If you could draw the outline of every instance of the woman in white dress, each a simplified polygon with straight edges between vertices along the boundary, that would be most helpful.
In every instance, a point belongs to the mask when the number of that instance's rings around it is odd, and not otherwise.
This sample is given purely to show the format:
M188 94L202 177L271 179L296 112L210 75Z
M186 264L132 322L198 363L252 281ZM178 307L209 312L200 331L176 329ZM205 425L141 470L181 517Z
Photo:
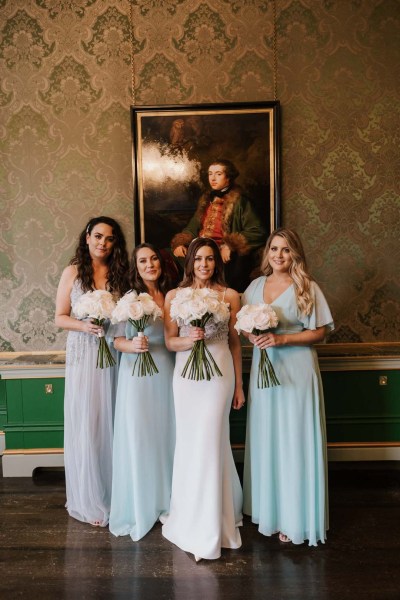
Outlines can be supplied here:
M176 446L174 460L171 505L169 515L162 528L163 535L182 549L195 555L196 561L203 559L216 559L220 557L222 548L238 549L241 545L239 529L242 519L242 491L233 458L229 438L229 416L230 408L240 409L244 403L242 383L240 340L234 328L237 312L240 306L239 296L236 291L225 287L222 261L216 242L207 238L197 238L190 244L185 260L185 276L180 288L167 293L165 308L165 336L167 348L176 352L176 361L173 383L176 423ZM171 303L180 289L187 287L208 288L218 291L220 300L230 304L230 315L225 322L215 323L212 318L205 327L179 326L170 316ZM214 376L209 380L193 380L182 377L182 371L195 342L204 339L223 376Z
M115 536L130 535L133 541L139 541L169 509L172 479L173 458L175 443L175 424L172 387L172 380L174 365L174 355L165 348L163 317L150 321L146 328L144 337L139 337L135 328L130 324L121 323L115 333L115 348L122 352L119 370L114 429L112 494L109 528ZM131 262L130 287L138 293L148 293L163 311L165 294L170 287L161 254L152 244L143 243L135 248ZM150 351L159 372L146 376L132 375L134 365L139 353Z
M245 334L254 346L253 360L250 376L244 475L244 510L258 526L260 532L268 537L278 532L280 541L301 544L307 539L310 546L325 541L328 524L328 503L325 417L323 391L317 356L313 344L322 342L328 331L333 330L333 319L323 293L309 274L303 249L299 236L293 230L280 228L273 232L267 242L261 266L264 275L253 281L242 296L242 304L266 303L271 305L277 314L279 322L276 328L260 335ZM266 350L281 385L264 388L257 388L257 375L261 348Z
M81 321L73 316L72 307L81 295L92 290L108 290L118 297L127 291L127 276L129 265L124 234L116 221L108 217L98 217L90 220L80 236L78 245L69 266L63 271L58 288L56 303L56 325L69 331L67 339L64 408L64 456L67 500L66 505L69 515L81 521L98 526L106 526L109 519L111 492L113 405L115 398L116 367L96 368L98 345L98 335L102 328L87 319ZM105 323L104 328L106 335L109 323Z

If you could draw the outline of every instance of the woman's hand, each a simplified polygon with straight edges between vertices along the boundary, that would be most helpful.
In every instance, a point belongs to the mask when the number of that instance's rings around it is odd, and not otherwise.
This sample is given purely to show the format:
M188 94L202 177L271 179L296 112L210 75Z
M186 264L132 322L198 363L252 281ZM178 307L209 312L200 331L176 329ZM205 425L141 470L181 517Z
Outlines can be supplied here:
M205 337L205 331L203 328L191 326L189 331L189 335L188 337L191 342L192 347L194 345L196 341L203 340Z
M148 337L146 336L134 336L130 341L131 349L130 347L130 352L135 353L143 353L148 351L149 350L149 346Z
M276 346L280 346L285 345L286 341L284 335L278 335L271 332L267 332L259 335L249 334L248 338L250 342L260 349L265 349Z
M234 395L233 398L232 407L236 410L238 410L242 408L245 403L245 399L243 389L242 387L235 389Z
M82 327L82 331L89 334L97 336L102 332L104 336L104 331L102 326L96 324L89 320L84 320L86 321L81 321Z

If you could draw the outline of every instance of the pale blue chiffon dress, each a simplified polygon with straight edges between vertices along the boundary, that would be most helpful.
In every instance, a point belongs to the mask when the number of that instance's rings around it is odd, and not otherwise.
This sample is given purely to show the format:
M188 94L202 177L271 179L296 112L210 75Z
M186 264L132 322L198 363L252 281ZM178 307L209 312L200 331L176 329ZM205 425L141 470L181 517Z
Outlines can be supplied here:
M137 541L146 535L163 514L168 512L170 503L174 449L175 445L175 422L172 387L172 381L175 355L166 349L164 341L163 319L158 318L146 327L145 334L149 339L149 350L160 373L141 377L132 374L134 363L138 354L122 353L119 370L114 431L112 497L109 529L116 536L130 535L133 541ZM130 323L115 333L130 339L138 333Z
M323 391L316 350L311 346L282 346L268 349L268 354L281 385L262 389L257 388L257 372L260 354L260 350L254 346L249 389L244 475L244 513L250 515L261 533L268 536L281 532L289 537L294 544L300 544L307 540L310 546L325 541L328 528L328 506L326 432ZM272 331L278 334L300 332L305 329L314 330L322 325L331 331L334 326L329 307L318 285L312 282L312 291L316 301L310 316L299 315L293 284L272 303L279 320L278 327ZM266 277L260 277L251 283L243 295L242 304L254 304L263 302L263 293Z
M66 346L65 392L64 399L64 458L66 482L67 508L69 515L81 521L90 523L99 522L102 527L108 524L111 498L112 468L113 406L115 399L117 375L117 366L101 369L96 367L99 340L96 336L83 332L69 331ZM71 291L71 306L75 304L83 292L80 281L76 278ZM117 362L117 354L114 350L110 337L113 328L107 321L104 326L107 342Z

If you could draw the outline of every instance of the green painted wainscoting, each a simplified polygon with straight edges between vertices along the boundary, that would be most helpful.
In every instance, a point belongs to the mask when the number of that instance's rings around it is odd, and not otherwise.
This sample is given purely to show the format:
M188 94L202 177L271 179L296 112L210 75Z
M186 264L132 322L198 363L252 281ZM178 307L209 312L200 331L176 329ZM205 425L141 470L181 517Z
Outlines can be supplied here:
M345 442L372 442L400 442L400 370L384 370L374 371L321 371L325 398L327 429L327 439L329 444ZM246 424L247 405L240 411L231 411L231 443L237 447L244 445ZM387 377L387 385L379 385L379 377ZM244 374L244 384L247 391L248 374Z
M377 345L362 344L322 345L317 347L324 388L326 410L328 443L331 447L346 444L360 444L373 446L377 444L390 444L400 447L400 343L382 343ZM5 434L6 453L18 449L52 449L61 451L63 446L64 353L60 352L56 355L49 353L22 353L21 357L13 353L0 353L0 362L4 364L0 371L0 416ZM247 404L241 411L231 411L231 441L234 448L243 449L245 441ZM251 356L244 347L244 386L247 393ZM18 360L25 361L21 366L16 364ZM386 378L386 385L381 385L382 378Z
M7 450L39 448L63 448L63 414L64 378L48 378L14 379L2 381L6 388L7 418L4 428L6 438L5 442Z
M6 386L5 381L4 381L0 379L0 431L3 431L6 423L7 417L6 393Z

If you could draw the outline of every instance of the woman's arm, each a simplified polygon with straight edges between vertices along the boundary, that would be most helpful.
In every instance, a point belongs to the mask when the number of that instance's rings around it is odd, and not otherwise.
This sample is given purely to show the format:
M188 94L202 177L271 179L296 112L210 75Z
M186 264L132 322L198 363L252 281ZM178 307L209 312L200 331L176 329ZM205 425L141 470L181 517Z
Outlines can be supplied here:
M76 267L70 264L63 272L59 284L57 292L56 301L55 324L59 327L67 330L76 331L80 331L96 335L103 329L99 326L95 325L89 321L82 321L70 316L71 310L71 305L70 296L73 284L77 274Z
M323 341L327 333L325 325L314 330L305 330L301 332L290 334L277 334L270 332L264 333L257 336L253 334L248 334L248 340L260 349L265 349L276 346L309 346Z
M115 349L121 352L126 353L143 353L149 350L148 336L136 336L131 339L127 339L126 337L121 336L114 338L114 345Z
M190 327L190 332L189 336L181 337L179 335L179 329L177 323L171 320L170 312L171 302L175 295L177 290L172 290L167 293L164 306L164 327L165 343L168 350L176 352L183 351L191 349L196 341L204 338L204 330L197 327Z
M230 350L232 355L235 375L235 388L232 405L235 410L240 409L245 402L242 378L242 368L241 345L239 336L237 332L234 328L237 313L240 308L240 298L238 293L232 289L228 289L225 296L226 301L230 303L229 335L228 341Z

